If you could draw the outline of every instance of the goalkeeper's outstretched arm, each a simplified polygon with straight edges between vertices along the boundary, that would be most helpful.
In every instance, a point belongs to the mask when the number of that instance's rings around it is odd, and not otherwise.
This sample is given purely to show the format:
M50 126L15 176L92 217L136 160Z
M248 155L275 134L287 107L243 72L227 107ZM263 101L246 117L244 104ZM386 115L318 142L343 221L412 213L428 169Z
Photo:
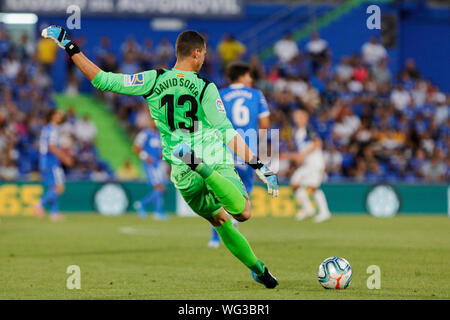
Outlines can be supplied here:
M70 39L66 31L62 27L56 26L49 26L42 31L42 37L51 39L61 48L65 50L72 59L74 63L87 78L91 81L101 72L101 69L86 57L80 50L77 44Z
M140 96L146 95L150 90L153 85L156 78L156 71L154 70L147 71L134 75L128 75L117 73L105 72L99 68L96 64L89 60L80 50L77 44L70 39L67 33L62 27L56 26L49 26L42 31L42 37L54 40L58 46L66 51L74 63L79 69L91 82L93 86L103 91L109 91L122 94Z
M72 56L72 60L74 63L82 73L86 76L89 81L93 81L93 80L102 70L94 63L90 60L81 52L77 53Z

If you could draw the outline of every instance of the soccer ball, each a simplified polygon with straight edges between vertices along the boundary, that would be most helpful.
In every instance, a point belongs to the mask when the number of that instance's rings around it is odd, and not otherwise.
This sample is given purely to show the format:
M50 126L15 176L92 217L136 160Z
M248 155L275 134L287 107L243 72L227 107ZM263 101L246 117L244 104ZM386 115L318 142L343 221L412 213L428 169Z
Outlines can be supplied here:
M334 256L326 259L319 265L318 274L318 280L321 285L326 289L343 289L347 288L350 283L352 279L352 269L348 261L340 257Z

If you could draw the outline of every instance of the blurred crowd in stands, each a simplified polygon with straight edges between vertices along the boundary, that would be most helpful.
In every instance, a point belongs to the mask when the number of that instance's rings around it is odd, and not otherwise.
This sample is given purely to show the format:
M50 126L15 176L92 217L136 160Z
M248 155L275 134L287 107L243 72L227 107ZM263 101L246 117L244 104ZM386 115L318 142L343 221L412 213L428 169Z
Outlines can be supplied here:
M291 111L300 105L309 110L311 115L311 126L320 136L323 141L329 181L339 181L349 178L353 180L372 182L393 181L415 182L420 180L435 181L448 181L450 164L448 153L450 145L449 95L441 92L438 86L423 78L412 59L407 60L404 67L397 75L393 75L389 68L389 57L387 51L377 38L373 37L367 43L363 44L360 52L342 57L338 64L333 65L331 58L332 53L326 40L320 38L319 34L314 33L303 49L298 48L290 35L277 42L274 49L279 61L266 76L260 68L258 85L266 94L272 106L272 125L281 128L283 143L281 148L292 149L292 128L289 115ZM286 168L287 173L292 168Z
M310 111L310 125L321 137L327 165L328 181L347 181L387 182L400 181L408 182L423 181L442 182L449 181L450 159L447 154L450 144L449 95L441 91L438 86L422 76L413 59L408 59L399 74L391 74L388 52L375 36L363 45L360 51L341 58L339 62L333 64L332 49L318 33L313 33L304 46L300 47L289 33L274 45L275 62L268 66L261 63L256 55L248 56L245 45L229 34L225 35L216 48L209 48L202 74L221 87L229 85L224 76L224 69L229 62L247 59L251 67L256 87L262 90L269 103L271 114L271 128L280 129L280 152L295 150L293 138L295 129L290 112L301 106ZM36 48L25 37L19 46L11 47L6 34L0 33L0 151L1 175L14 176L13 171L20 176L36 167L36 141L45 111L54 107L51 94L52 81L48 74L52 61L39 53L45 39L39 41ZM174 44L166 39L155 45L150 38L137 42L131 35L121 46L119 55L112 51L110 38L105 36L90 56L103 70L131 74L154 68L172 68L175 58ZM95 133L87 140L76 133L77 124L86 125L90 119L79 119L70 110L65 123L71 147L79 160L72 170L86 178L86 173L111 174L99 157L94 145ZM148 107L144 98L97 92L120 119L132 137L148 120ZM69 71L66 93L77 94L82 76L67 59ZM280 178L289 176L294 168L294 164L281 162Z
M301 105L309 110L311 115L311 127L319 134L323 141L329 181L340 181L350 177L354 180L371 182L392 181L412 182L424 179L428 181L448 181L450 164L448 153L450 145L449 96L440 91L439 87L424 79L411 58L407 60L404 67L397 75L393 75L389 69L389 57L386 50L377 38L371 38L367 43L363 44L360 52L342 57L339 63L334 66L331 62L332 51L325 40L315 33L301 51L289 35L277 42L274 49L279 61L264 77L264 71L260 71L258 86L265 91L272 106L273 126L280 128L283 142L281 148L292 149L292 128L289 115L292 110Z
M26 35L22 36L18 44L11 41L10 36L4 29L0 28L0 180L31 179L39 179L38 171L39 167L39 137L48 112L56 107L53 99L52 80L49 74L56 55L56 49L54 43L49 40L42 39L35 44ZM100 159L95 144L96 128L87 115L76 115L73 108L69 108L65 114L65 119L60 128L60 146L67 153L73 155L75 165L66 169L67 179L85 179L102 180L109 179L113 173L107 164Z

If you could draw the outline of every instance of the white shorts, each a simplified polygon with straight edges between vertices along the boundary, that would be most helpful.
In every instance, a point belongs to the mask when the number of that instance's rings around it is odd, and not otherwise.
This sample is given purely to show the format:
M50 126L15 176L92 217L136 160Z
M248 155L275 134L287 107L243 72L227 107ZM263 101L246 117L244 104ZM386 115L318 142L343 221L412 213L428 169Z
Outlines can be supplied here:
M323 167L302 166L295 170L290 180L290 184L296 186L311 187L318 188L321 184L324 178L325 171Z

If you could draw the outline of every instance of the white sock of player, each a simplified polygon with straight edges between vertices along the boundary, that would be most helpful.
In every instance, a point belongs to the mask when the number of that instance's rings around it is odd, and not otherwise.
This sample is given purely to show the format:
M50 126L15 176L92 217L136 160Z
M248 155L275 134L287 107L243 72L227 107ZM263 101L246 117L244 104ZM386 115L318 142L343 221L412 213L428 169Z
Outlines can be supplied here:
M317 219L321 220L329 218L331 214L329 210L325 195L321 189L316 189L313 195L314 200L316 203L318 208L318 212Z
M295 193L296 198L297 198L301 205L303 213L308 215L312 215L314 212L314 208L312 204L311 200L308 195L306 188L300 187Z

